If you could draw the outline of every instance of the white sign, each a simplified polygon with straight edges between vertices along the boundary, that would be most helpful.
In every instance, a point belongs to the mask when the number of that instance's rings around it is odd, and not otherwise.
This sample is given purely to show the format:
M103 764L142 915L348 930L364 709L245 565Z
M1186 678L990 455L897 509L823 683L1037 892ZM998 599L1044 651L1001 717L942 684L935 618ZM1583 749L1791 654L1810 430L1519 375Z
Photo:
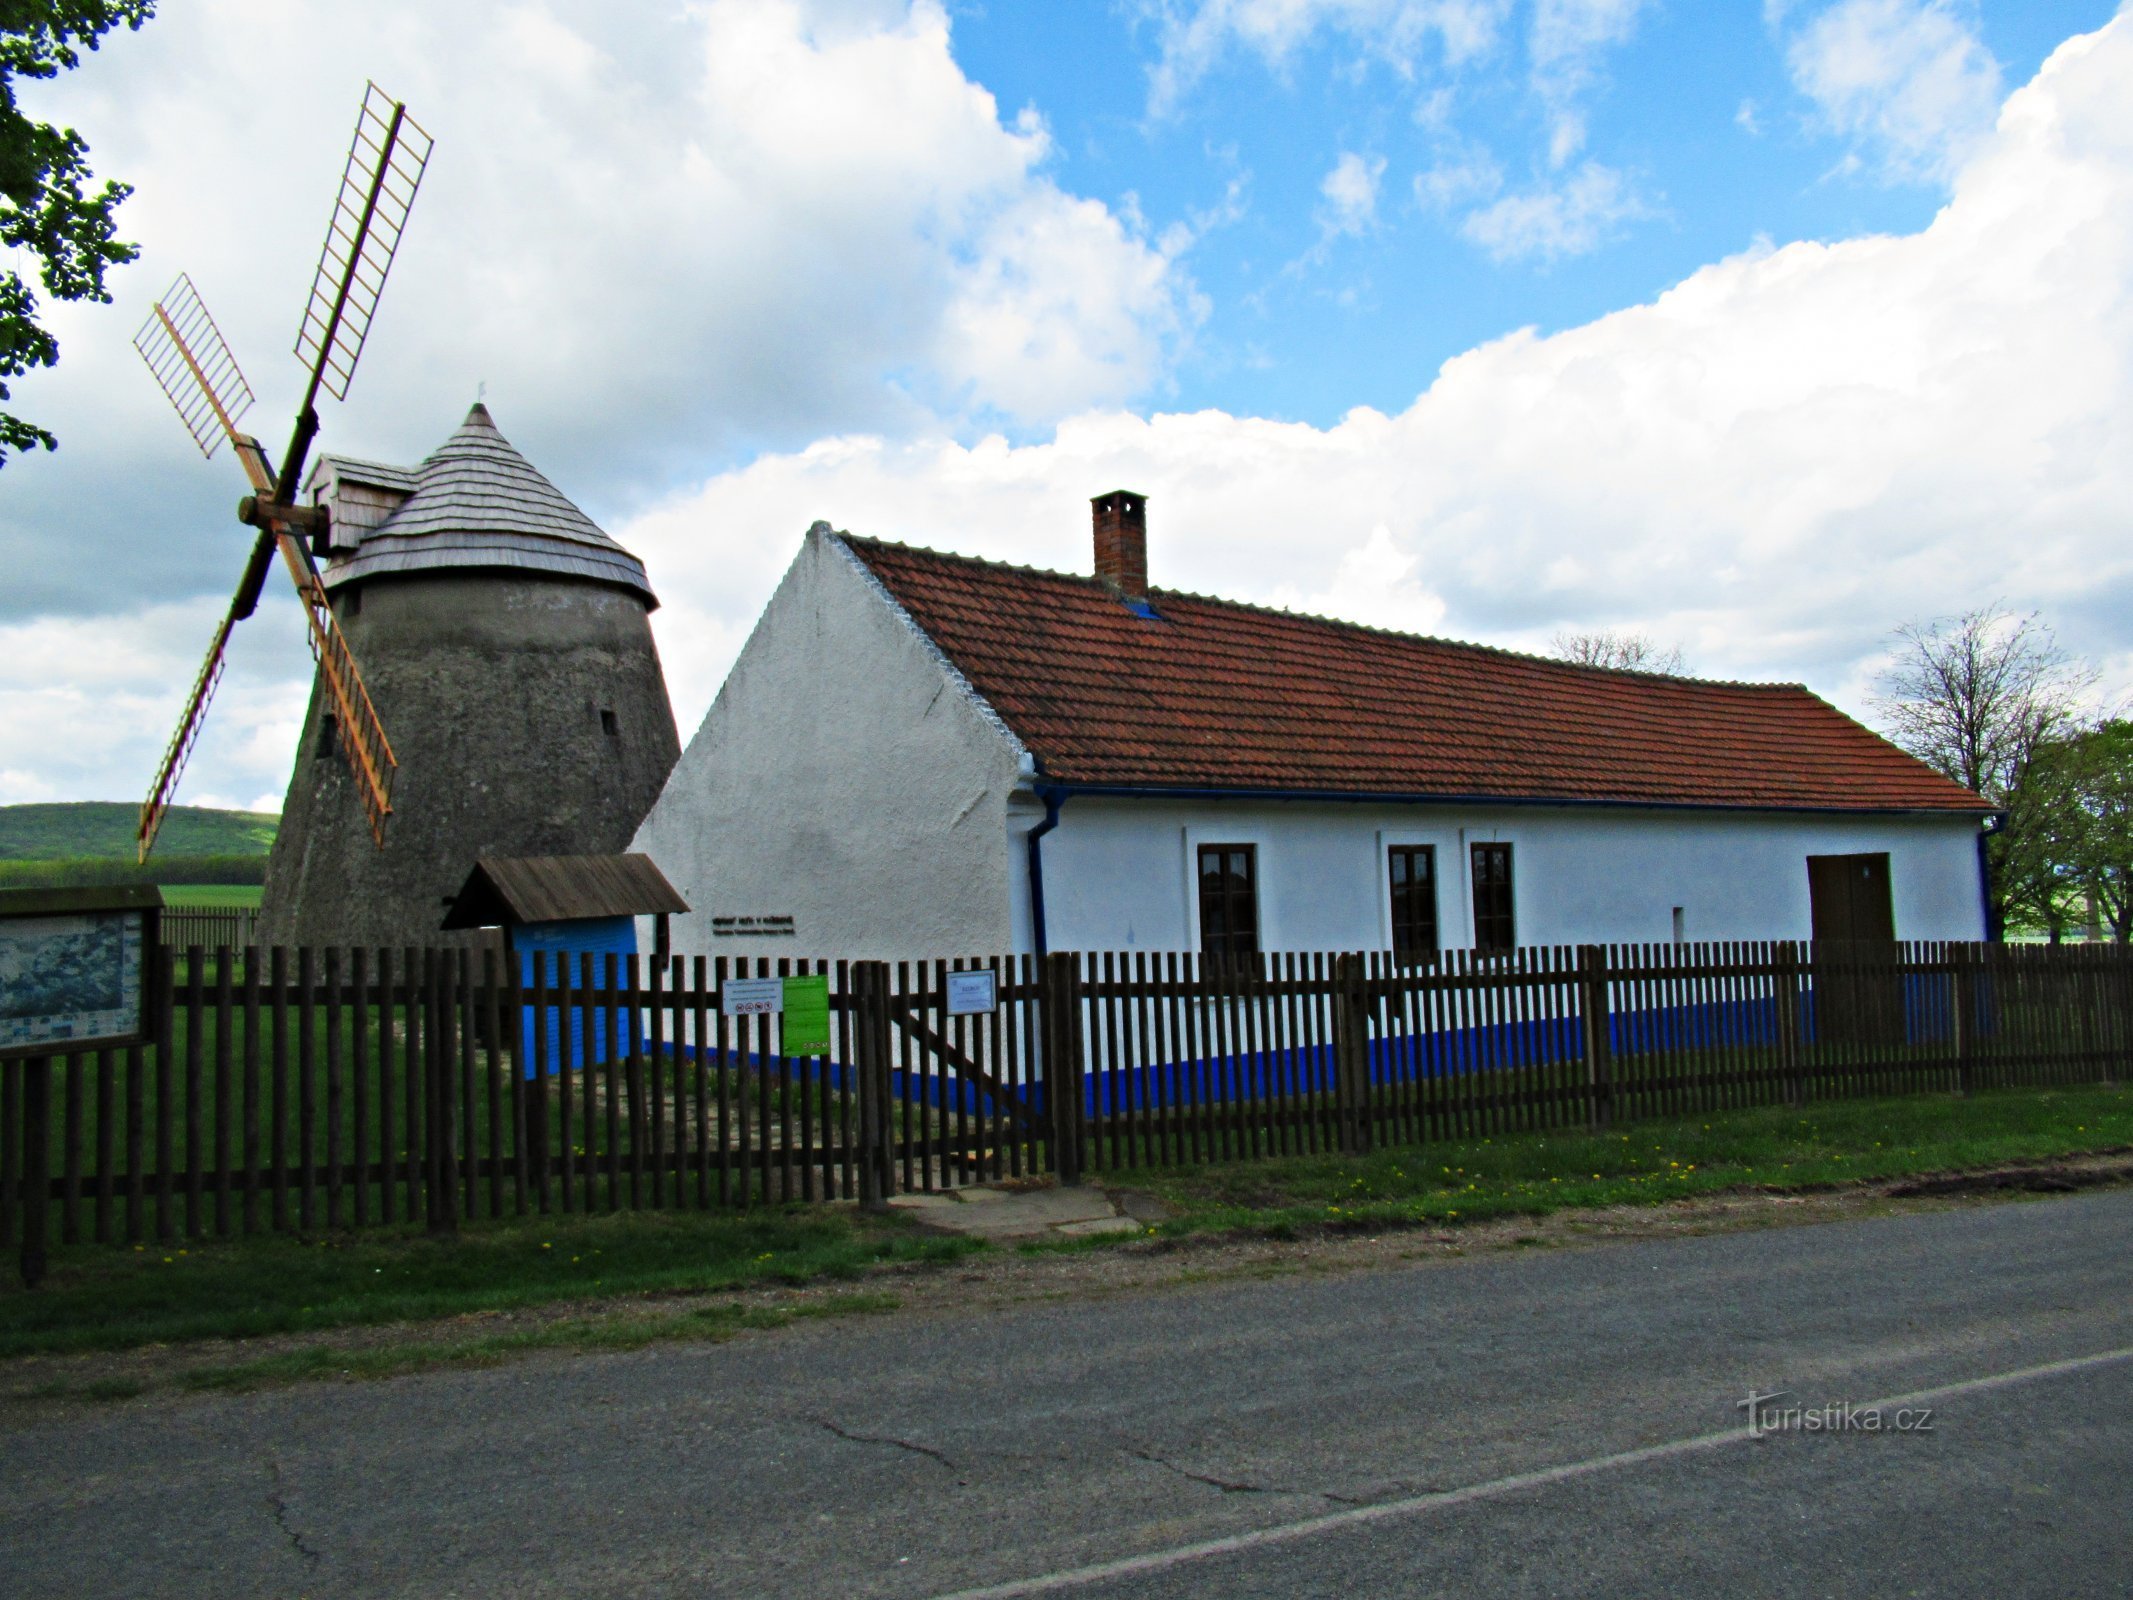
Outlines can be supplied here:
M990 1014L997 1006L996 974L989 970L950 973L947 978L947 1009L949 1015Z
M734 978L726 980L721 990L721 1010L726 1017L779 1014L783 1011L783 980L778 978L748 979Z

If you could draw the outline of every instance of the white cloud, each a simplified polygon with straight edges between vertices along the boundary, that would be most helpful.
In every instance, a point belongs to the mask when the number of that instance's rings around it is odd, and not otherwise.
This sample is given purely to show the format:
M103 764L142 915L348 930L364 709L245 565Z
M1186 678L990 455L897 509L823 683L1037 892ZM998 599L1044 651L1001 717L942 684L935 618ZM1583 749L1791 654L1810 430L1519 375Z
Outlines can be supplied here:
M1366 233L1375 221L1379 187L1387 163L1383 157L1367 157L1354 152L1344 152L1322 180L1320 190L1324 202L1318 217L1325 237Z
M1469 215L1461 225L1461 234L1500 261L1536 259L1547 261L1588 253L1612 237L1622 223L1651 216L1652 210L1619 171L1589 160L1565 178L1521 193L1510 194Z
M1646 0L1537 0L1531 25L1530 44L1535 88L1549 115L1549 164L1561 168L1586 142L1586 123L1581 101L1599 78L1599 63L1606 50L1626 42L1633 35Z
M114 275L117 307L61 307L62 367L21 384L18 405L60 433L60 455L8 469L10 503L0 507L0 555L36 580L0 597L0 611L108 608L107 574L161 589L223 587L183 528L226 530L233 475L195 461L126 341L181 266L194 277L262 398L250 422L277 450L296 396L288 350L366 71L404 98L438 142L348 406L328 407L322 447L405 461L435 448L483 382L505 430L598 517L648 502L681 473L836 431L995 422L1037 430L1072 412L1155 393L1203 309L1174 241L1146 238L1138 219L1067 191L1050 175L1051 137L1035 115L1008 116L955 62L942 0L728 0L635 9L626 28L597 0L386 0L356 8L318 0L198 0L109 43L77 72L23 92L91 138L98 168L137 185L121 219L144 259ZM103 571L75 559L79 507L94 502L106 515Z
M1818 126L1852 141L1855 155L1872 161L1886 177L1909 181L1950 179L1991 126L2002 95L2000 69L1979 36L1974 0L1840 0L1800 22L1794 13L1780 14L1792 27L1785 51L1794 86L1814 104Z
M1513 0L1143 0L1139 9L1158 24L1159 58L1150 73L1150 111L1165 116L1229 52L1240 49L1256 55L1270 68L1281 70L1293 54L1322 33L1405 76L1416 76L1433 44L1441 63L1452 68L1488 53L1497 44Z
M851 426L664 491L607 525L646 559L666 605L653 617L681 722L693 727L810 521L1012 560L1087 570L1089 495L1121 484L1151 493L1151 565L1156 583L1539 648L1558 627L1618 626L1677 640L1714 676L1803 678L1854 707L1889 626L1998 598L2043 610L2068 642L2125 680L2133 665L2133 562L2123 531L2133 489L2133 168L2133 16L2057 51L1956 175L1949 203L1920 234L1757 248L1698 271L1656 300L1553 335L1520 332L1458 356L1398 415L1360 409L1327 428L1208 412L1143 416L1106 405L1069 417L1031 443L954 437L947 425ZM145 781L213 620L215 602L116 606L118 621L0 625L0 769L13 793L126 798ZM198 771L198 791L244 799L281 786L304 692L299 624L287 606L250 625ZM163 519L150 530L194 563L241 561L237 542ZM420 445L455 420L415 408Z
M1539 648L1558 627L1619 626L1678 641L1713 676L1803 678L1855 708L1890 626L1996 598L2043 610L2072 646L2123 670L2133 645L2133 556L2123 536L2133 497L2133 203L2133 17L2064 47L2008 105L1999 132L1960 175L1951 201L1921 234L1759 248L1702 269L1654 301L1548 337L1525 331L1460 355L1398 416L1361 409L1328 429L1208 412L1147 416L1105 410L1067 421L1045 442L837 439L717 476L628 530L671 600L656 620L670 658L683 726L702 715L728 658L809 522L1067 570L1088 568L1087 496L1122 483L1149 493L1155 583Z
M1502 189L1503 169L1487 149L1478 145L1454 147L1414 179L1414 190L1418 203L1431 210L1449 210L1473 201L1490 199Z

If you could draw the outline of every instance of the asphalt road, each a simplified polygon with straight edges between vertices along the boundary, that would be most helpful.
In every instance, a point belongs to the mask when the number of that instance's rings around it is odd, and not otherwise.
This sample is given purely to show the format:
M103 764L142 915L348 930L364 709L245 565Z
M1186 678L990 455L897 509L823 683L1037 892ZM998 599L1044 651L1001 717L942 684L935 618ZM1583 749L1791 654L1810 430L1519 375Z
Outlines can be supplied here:
M969 1592L1126 1596L1630 1595L2119 1596L2133 1589L2133 1192L2110 1193L1836 1224L1470 1259L1389 1272L1252 1282L966 1315L906 1315L806 1326L736 1343L236 1397L55 1409L0 1436L0 1595L928 1595ZM1881 1430L1742 1436L1749 1391L1790 1391L1778 1407L1884 1406Z

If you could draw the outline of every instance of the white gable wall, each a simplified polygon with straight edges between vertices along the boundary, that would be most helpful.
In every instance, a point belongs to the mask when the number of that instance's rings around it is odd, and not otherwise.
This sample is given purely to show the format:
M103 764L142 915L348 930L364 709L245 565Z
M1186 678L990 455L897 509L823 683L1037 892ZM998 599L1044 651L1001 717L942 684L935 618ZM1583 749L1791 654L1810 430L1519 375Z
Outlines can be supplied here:
M1010 898L1020 859L1012 861L1005 815L1022 748L825 525L814 526L631 846L650 855L693 909L671 920L675 954L876 958L1004 950L1010 939ZM791 935L761 932L769 918L791 918Z
M1385 852L1393 843L1435 846L1440 936L1446 949L1472 945L1468 844L1489 839L1512 843L1517 938L1520 945L1669 942L1678 905L1687 941L1806 939L1810 933L1808 855L1889 852L1897 936L1906 940L1975 940L1984 937L1974 819L1527 806L1396 806L1310 802L1194 802L1081 797L1068 800L1041 846L1049 948L1191 950L1199 947L1194 861L1202 842L1257 845L1261 948L1292 950L1383 949L1391 943ZM1014 949L1031 948L1025 895L1021 895Z

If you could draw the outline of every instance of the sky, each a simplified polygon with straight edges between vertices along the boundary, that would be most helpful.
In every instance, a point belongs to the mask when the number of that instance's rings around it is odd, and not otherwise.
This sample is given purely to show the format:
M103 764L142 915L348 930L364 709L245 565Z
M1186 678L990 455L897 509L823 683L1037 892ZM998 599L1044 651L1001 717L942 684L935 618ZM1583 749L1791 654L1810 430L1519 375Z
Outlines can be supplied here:
M249 547L232 460L202 461L129 343L180 270L211 307L259 398L244 424L278 454L303 383L291 348L366 78L404 99L437 146L354 383L325 413L320 449L412 464L444 441L478 395L532 463L646 563L663 603L653 622L686 740L811 523L1076 572L1089 568L1089 497L1119 486L1148 493L1153 583L1527 650L1568 629L1644 631L1708 677L1800 681L1864 718L1895 627L1991 604L2037 614L2119 694L2133 674L2133 16L2102 0L423 0L166 0L164 14L21 99L89 140L96 171L134 184L120 227L142 256L113 274L114 304L52 307L61 365L17 382L11 408L53 429L62 448L0 466L0 803L140 797ZM181 801L278 809L310 686L294 598L277 589L239 636Z

